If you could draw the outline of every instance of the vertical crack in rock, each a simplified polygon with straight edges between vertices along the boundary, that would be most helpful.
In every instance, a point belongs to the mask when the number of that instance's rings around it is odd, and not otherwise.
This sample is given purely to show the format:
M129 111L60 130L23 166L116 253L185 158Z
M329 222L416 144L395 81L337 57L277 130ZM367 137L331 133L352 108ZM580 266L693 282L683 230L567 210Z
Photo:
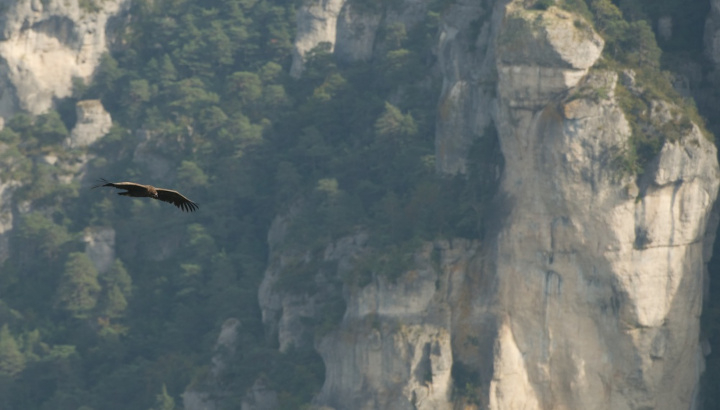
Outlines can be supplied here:
M108 31L107 22L126 11L130 4L129 0L104 0L97 11L89 12L83 9L76 0L50 0L46 1L11 2L3 12L0 22L0 83L5 84L0 101L0 117L6 118L21 110L39 115L51 108L54 99L69 97L72 91L73 79L78 78L88 82L100 62L101 55L108 51L108 38L114 35Z
M551 6L546 10L527 10L521 0L490 2L458 0L442 12L437 55L443 83L438 105L435 147L438 174L467 174L469 146L483 138L496 138L503 158L498 192L488 211L493 216L481 242L453 239L425 243L415 254L412 266L392 280L377 276L362 286L322 287L302 299L274 287L283 269L298 260L304 269L333 261L336 270L311 269L314 285L332 283L331 276L341 277L367 249L367 243L356 236L344 237L302 260L308 250L282 248L282 217L270 231L271 258L259 296L265 326L281 347L299 343L317 349L326 365L326 381L312 404L338 409L449 409L463 406L493 409L610 408L686 409L694 403L703 362L699 341L699 317L704 274L717 218L710 214L718 192L717 150L694 125L675 142L666 142L640 178L618 172L615 163L627 146L632 131L615 94L619 73L592 67L600 56L605 42L581 16ZM369 59L375 51L375 31L400 18L411 22L414 14L382 16L353 9L343 0L316 0L299 11L293 74L301 75L303 54L323 41L332 44L335 55L345 62ZM302 329L301 316L319 315L329 295L341 295L345 308L337 326L312 340ZM422 10L427 0L403 0L408 10ZM672 103L653 102L659 113L672 111Z

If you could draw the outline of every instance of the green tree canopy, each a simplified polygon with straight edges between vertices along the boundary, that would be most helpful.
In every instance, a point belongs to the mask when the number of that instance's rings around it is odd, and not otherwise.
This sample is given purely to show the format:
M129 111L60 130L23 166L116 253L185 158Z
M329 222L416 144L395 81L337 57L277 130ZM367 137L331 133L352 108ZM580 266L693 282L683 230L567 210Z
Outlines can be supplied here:
M13 336L10 332L7 323L0 328L0 374L11 376L15 376L23 370L25 366L25 360L24 356L20 350L18 344Z
M168 394L167 389L165 384L163 384L161 392L156 396L155 404L150 410L175 410L175 403L173 398Z
M101 316L105 316L111 318L115 318L123 316L128 303L127 300L131 295L132 291L132 279L119 259L116 260L108 271L99 276L102 284L103 291L98 302L99 308L98 312Z
M73 317L80 318L86 318L95 307L97 303L98 297L101 287L98 281L98 272L90 258L84 253L79 252L69 253L56 295L56 305L57 307L70 313Z
M411 114L403 114L398 108L391 104L386 102L385 106L385 110L375 123L375 129L378 136L387 139L393 139L400 141L405 137L413 136L417 133L417 126Z

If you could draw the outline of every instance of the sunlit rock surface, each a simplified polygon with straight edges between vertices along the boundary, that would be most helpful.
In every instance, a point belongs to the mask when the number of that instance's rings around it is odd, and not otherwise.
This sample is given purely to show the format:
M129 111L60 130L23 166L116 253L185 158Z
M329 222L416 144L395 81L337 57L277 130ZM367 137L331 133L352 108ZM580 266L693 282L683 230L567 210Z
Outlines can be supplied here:
M67 142L69 146L73 148L89 146L90 145L108 133L112 125L112 120L110 115L104 108L100 100L83 100L76 103L76 111L77 121L71 132L69 141Z
M7 117L21 109L34 114L43 113L51 107L54 99L66 97L71 94L74 77L86 81L91 77L98 65L102 54L108 50L108 21L124 12L130 4L128 0L81 1L77 0L34 0L28 1L6 0L1 3L3 8L0 18L0 110L0 116Z
M306 53L322 43L329 43L331 52L336 41L337 25L338 16L346 0L314 0L301 5L297 12L297 18L296 35L294 44L293 61L290 71L291 75L298 76L302 73Z
M442 11L436 62L444 84L438 102L435 159L439 174L466 174L470 146L480 138L497 138L504 158L500 189L492 210L494 226L479 242L455 239L426 243L414 253L413 265L389 278L379 275L356 287L341 282L368 247L364 238L353 235L328 244L323 253L282 247L288 218L278 218L270 231L271 257L259 298L267 333L284 351L291 345L318 350L325 363L326 380L313 404L334 409L434 409L475 408L504 409L672 409L697 407L700 376L705 366L698 332L704 281L717 218L712 213L718 190L719 173L715 147L694 124L673 142L666 142L640 178L622 169L632 128L615 95L619 74L592 68L603 50L603 40L582 17L559 9L527 10L521 1L485 2L459 0ZM338 59L352 61L368 59L379 45L375 34L386 25L369 11L350 10L348 4L329 9L320 1L327 19L317 24ZM283 270L317 267L310 276L317 290L292 293L277 287ZM336 326L315 334L306 323L321 320L331 299L340 296L344 302L344 315ZM652 121L662 125L672 120L678 109L670 101L651 101ZM335 17L335 33L322 27Z
M82 240L85 242L85 251L99 272L103 273L110 269L115 260L115 230L111 227L103 227L99 226L86 229Z
M349 62L367 61L376 56L376 51L384 49L380 36L382 30L391 27L409 29L426 19L429 4L428 0L404 0L394 3L372 2L353 2L345 0L313 0L303 3L298 9L296 21L296 36L294 42L293 59L289 74L298 78L303 72L307 53L323 43L330 47L325 51L333 52L338 61Z

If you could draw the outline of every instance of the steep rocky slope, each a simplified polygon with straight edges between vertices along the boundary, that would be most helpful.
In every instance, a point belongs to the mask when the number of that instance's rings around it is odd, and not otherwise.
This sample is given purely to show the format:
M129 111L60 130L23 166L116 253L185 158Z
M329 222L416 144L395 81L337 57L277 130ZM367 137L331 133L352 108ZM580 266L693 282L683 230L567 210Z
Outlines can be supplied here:
M58 152L52 152L30 158L33 162L56 168L56 181L64 185L85 178L88 163L91 158L83 149L109 132L112 120L99 100L82 100L75 105L78 119L77 123L64 143L63 151L72 149L76 149L75 155L70 157ZM11 177L13 169L17 166L16 161L5 157L3 167L6 176L0 184L0 243L0 261L5 261L9 255L9 238L14 227L13 222L17 217L30 211L31 207L29 203L21 207L13 207L13 194L24 185ZM87 252L101 271L107 269L114 259L114 231L111 227L96 231L90 230L84 236L84 240L87 244ZM0 146L0 153L4 154L12 151L4 141Z
M384 408L450 409L463 403L492 409L553 408L675 409L696 407L703 362L699 326L704 280L717 219L711 214L718 190L718 167L715 148L695 125L683 128L680 137L667 140L639 178L618 168L628 150L632 127L616 93L619 81L632 92L640 92L633 71L618 72L591 68L599 59L604 42L583 18L554 7L544 10L528 10L521 1L486 3L458 1L443 12L437 59L444 82L439 102L435 160L439 173L466 173L469 147L477 139L498 137L505 163L495 210L496 226L478 243L456 240L427 243L415 252L412 266L394 281L377 275L365 287L317 287L324 291L300 297L275 286L280 270L298 266L281 262L304 252L275 246L260 296L265 324L282 348L292 345L311 345L323 356L326 368L326 382L315 403L337 409ZM384 17L367 11L355 13L349 3L311 5L299 13L294 74L300 76L303 52L322 42L330 42L338 58L363 59L372 57L373 34ZM363 234L329 244L320 260L338 268L317 270L316 284L336 283L364 251ZM333 295L342 295L347 307L339 326L325 334L310 334L303 324L321 314L323 303ZM654 100L650 120L658 127L675 122L679 108L666 101ZM362 25L364 41L343 31ZM313 266L312 255L306 254L303 264ZM422 5L407 1L407 11ZM272 241L282 242L282 235L271 234Z
M716 150L694 126L676 142L667 142L636 186L634 177L622 176L613 165L613 155L624 150L631 130L615 96L617 74L603 71L584 72L598 56L569 54L553 62L540 52L554 41L548 28L546 41L533 45L538 36L524 36L523 41L507 30L500 33L497 125L506 165L502 188L513 206L497 237L497 265L501 312L490 398L491 408L511 408L519 403L536 408L687 408L695 401L703 361L698 338L703 276L712 240L706 240L706 232L714 232L715 225L707 225L718 188ZM517 18L541 23L541 27L556 26L552 18L573 19L551 8L538 19L534 13L510 7L504 29ZM581 82L583 87L608 91L605 96L563 95ZM577 34L572 39L578 49L592 49L577 43L579 38L592 42L590 35ZM554 48L561 57L568 39L567 35Z
M718 167L715 148L694 123L680 129L645 166L641 177L619 166L628 158L634 119L622 110L622 93L640 94L643 87L632 70L596 69L605 43L585 19L556 7L532 9L523 1L457 0L441 11L435 64L442 86L438 98L435 163L439 175L468 175L472 144L488 139L499 145L505 164L497 169L501 186L490 210L491 228L477 240L453 238L424 242L411 252L408 264L390 276L370 271L367 280L356 284L346 280L373 250L368 243L374 232L361 230L326 244L320 253L285 240L289 215L279 215L269 233L270 257L259 297L266 333L281 351L315 349L325 362L326 378L314 404L335 409L569 408L658 409L696 408L704 361L698 321L717 216L712 211L718 191ZM41 114L57 99L70 95L73 77L89 79L107 45L108 22L123 11L129 2L109 0L95 3L49 1L7 2L2 22L0 117L22 110ZM387 8L364 7L347 0L308 1L299 8L292 75L303 76L305 54L324 42L342 63L373 60L383 48L381 32L388 27L419 25L429 9L430 0L404 0ZM97 100L78 104L78 122L65 146L74 149L86 146L108 131L112 121ZM86 251L101 273L115 260L115 231L108 227L85 232ZM231 319L223 327L212 361L209 384L224 370L224 354L234 355L240 323ZM684 114L671 101L650 100L647 129L673 127ZM277 397L258 379L243 402L243 409L276 408ZM185 394L186 409L213 408L212 394L223 394L219 382L207 392L196 386ZM150 173L163 176L171 168L143 141L132 155L135 162L153 164ZM283 286L282 277L296 271L310 272L311 282L303 293ZM708 56L717 63L717 8L716 1L707 28ZM7 256L6 238L15 210L3 208L0 217L0 260ZM68 180L82 176L84 161L66 166ZM16 188L11 180L0 187L3 200ZM60 159L48 154L33 160L54 164Z
M46 1L37 0L27 1L7 0L2 2L3 11L0 20L0 85L3 91L0 97L0 116L5 118L21 110L36 114L43 113L51 107L54 99L68 97L72 91L73 79L89 80L100 61L102 54L108 50L108 44L113 34L112 21L126 10L130 2L125 0L71 1L54 0Z
M0 122L18 112L41 114L49 110L56 100L69 97L75 80L89 81L99 64L103 53L107 52L115 34L114 21L119 20L129 7L130 1L121 0L85 1L23 1L7 0L0 3L3 11L0 20ZM65 149L80 149L76 158L69 163L53 154L34 159L65 170L58 178L63 185L84 178L85 167L89 159L82 150L110 131L112 120L99 100L78 101L76 108L77 121L65 143ZM88 232L85 237L88 247L88 252L101 270L106 269L114 258L114 230L104 230L99 232ZM14 211L11 207L11 197L20 184L10 179L0 185L3 198L0 216L0 260L5 260L8 255L7 243L12 224Z

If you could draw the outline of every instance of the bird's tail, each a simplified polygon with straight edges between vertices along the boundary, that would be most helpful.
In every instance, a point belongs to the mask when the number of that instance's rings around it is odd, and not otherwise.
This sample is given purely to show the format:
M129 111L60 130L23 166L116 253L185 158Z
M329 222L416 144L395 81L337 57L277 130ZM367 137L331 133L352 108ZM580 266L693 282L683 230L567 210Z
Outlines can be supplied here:
M99 182L98 184L91 187L91 189L94 189L99 187L108 186L112 186L112 183L103 178L99 178Z

